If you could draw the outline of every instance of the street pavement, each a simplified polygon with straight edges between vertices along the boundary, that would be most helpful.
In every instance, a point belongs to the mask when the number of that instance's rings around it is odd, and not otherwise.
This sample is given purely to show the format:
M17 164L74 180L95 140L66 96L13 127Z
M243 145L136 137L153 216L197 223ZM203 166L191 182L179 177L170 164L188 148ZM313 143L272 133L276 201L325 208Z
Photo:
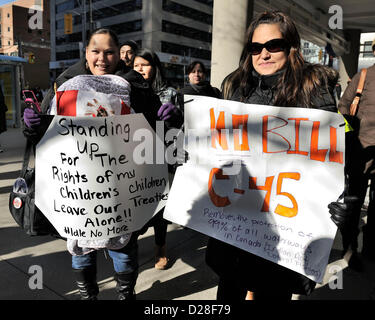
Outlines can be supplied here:
M25 140L20 129L8 127L8 131L0 135L0 144L5 150L0 156L0 300L75 300L79 299L71 270L71 255L67 252L65 241L48 236L38 237L28 237L15 223L8 210L8 199L11 188L21 169ZM215 300L216 296L218 278L205 263L204 258L207 240L207 236L190 229L171 223L168 227L167 244L167 252L170 259L170 268L162 271L154 269L154 236L152 227L139 238L139 275L135 289L138 300ZM361 273L348 268L347 257L341 258L341 239L338 231L335 239L323 283L318 285L309 297L294 295L292 300L370 300L373 287L375 287L375 263L364 259L364 269ZM100 289L99 300L116 300L116 296L111 259L106 257L103 250L98 255L98 278ZM42 270L43 280L43 288L36 288L32 278L37 270ZM364 213L361 222L362 226L367 220ZM359 238L361 247L362 233Z

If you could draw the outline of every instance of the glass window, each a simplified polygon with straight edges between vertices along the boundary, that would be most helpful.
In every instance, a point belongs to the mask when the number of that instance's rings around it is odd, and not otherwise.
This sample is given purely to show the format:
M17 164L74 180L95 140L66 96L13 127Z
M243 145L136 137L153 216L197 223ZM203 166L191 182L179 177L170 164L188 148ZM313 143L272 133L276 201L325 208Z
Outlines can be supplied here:
M79 59L80 57L80 53L78 49L77 50L73 50L61 52L57 52L56 55L56 59L58 60L62 60Z
M194 0L196 1L207 5L211 7L213 7L213 0Z
M374 55L373 56L372 46L372 42L370 41L366 41L363 45L363 57L373 57Z
M185 17L190 18L193 20L212 25L213 18L212 15L199 11L189 7L178 4L170 0L163 0L163 10L171 13Z
M96 20L107 18L122 14L141 10L142 8L142 0L132 0L109 6L98 9L97 10L94 6L92 13L93 19ZM87 19L89 19L89 11L87 14Z
M162 23L162 31L168 33L174 34L190 38L207 42L211 43L212 39L212 34L207 32L192 28L181 25L163 20Z
M210 60L211 58L211 51L210 51L203 49L185 46L172 43L163 41L161 43L161 51L166 53L175 54L183 56L196 58L201 59Z

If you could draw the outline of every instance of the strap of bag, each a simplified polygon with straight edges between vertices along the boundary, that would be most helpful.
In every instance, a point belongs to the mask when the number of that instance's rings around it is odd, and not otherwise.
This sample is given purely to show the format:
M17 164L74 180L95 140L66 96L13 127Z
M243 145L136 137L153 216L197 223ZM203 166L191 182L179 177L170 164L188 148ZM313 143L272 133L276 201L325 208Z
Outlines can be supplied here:
M24 177L28 168L29 161L31 152L33 150L35 155L35 148L32 142L27 139L24 153L23 165L22 166L21 176Z
M362 93L364 86L365 81L367 72L367 69L365 68L361 70L361 74L357 89L356 94L354 98L350 107L350 114L351 116L355 116L358 110L358 106Z

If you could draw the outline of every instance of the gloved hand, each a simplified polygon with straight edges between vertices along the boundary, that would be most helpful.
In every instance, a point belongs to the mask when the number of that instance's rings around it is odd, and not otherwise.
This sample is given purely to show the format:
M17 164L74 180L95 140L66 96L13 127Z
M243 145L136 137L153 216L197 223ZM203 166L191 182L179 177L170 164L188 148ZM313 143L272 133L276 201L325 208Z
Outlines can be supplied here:
M40 115L30 108L25 108L23 118L24 116L24 122L27 128L34 128L40 125L41 121Z
M180 128L183 123L183 115L180 109L175 106L174 104L170 103L166 103L162 105L158 111L157 115L162 121L166 121L166 125L167 127L171 127Z
M174 104L170 103L164 103L160 108L157 113L157 116L163 121L165 121L171 118L177 114L179 110L178 109Z
M352 222L352 218L356 204L358 203L358 197L352 196L346 196L343 203L339 202L332 202L328 205L329 211L331 215L331 219L337 226L340 230L347 229L345 228L349 227Z

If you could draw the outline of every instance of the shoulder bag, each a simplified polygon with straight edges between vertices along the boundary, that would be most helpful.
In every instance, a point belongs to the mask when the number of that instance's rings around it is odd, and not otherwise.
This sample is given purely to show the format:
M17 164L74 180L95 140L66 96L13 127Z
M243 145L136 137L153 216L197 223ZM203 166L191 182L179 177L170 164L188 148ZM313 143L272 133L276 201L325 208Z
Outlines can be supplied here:
M9 202L9 209L12 216L16 222L28 235L32 236L51 235L59 237L59 234L49 221L35 205L35 169L28 167L31 150L34 149L32 142L27 139L24 156L23 164L20 176L15 182L13 186L13 189L10 193Z

